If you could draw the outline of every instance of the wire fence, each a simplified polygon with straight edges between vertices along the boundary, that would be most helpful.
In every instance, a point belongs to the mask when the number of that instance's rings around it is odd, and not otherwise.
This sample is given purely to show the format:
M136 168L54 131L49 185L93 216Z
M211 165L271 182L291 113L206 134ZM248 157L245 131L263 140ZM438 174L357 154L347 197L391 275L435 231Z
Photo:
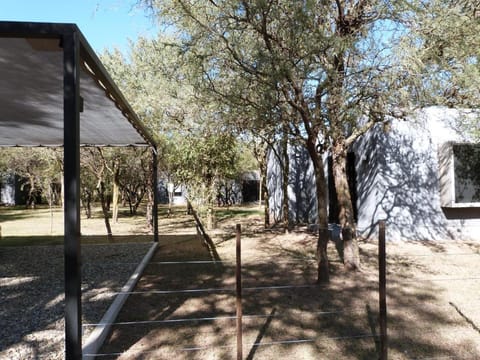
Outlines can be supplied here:
M450 243L442 242L424 241L419 251L425 251L429 253L414 253L398 250L378 255L385 257L384 261L393 268L398 269L400 264L408 269L420 269L416 272L410 271L403 273L397 273L393 270L387 275L386 280L388 285L390 301L389 307L392 311L413 313L420 317L431 318L433 323L438 322L444 322L443 329L435 329L435 325L427 322L418 321L409 328L412 332L430 334L430 336L443 336L445 343L434 352L444 352L445 355L433 356L411 356L406 358L414 360L467 359L479 359L479 348L475 344L480 344L479 309L480 302L478 281L480 280L480 274L476 265L480 253L478 245L465 242ZM458 339L466 336L467 329L473 329L477 334L470 331L469 334L472 344L471 348L476 355L470 355L458 345ZM403 291L400 296L393 296L400 290L407 288L411 291ZM460 324L463 320L463 325L454 329L452 324ZM463 353L460 355L447 355L452 352ZM453 298L463 302L461 306L456 302ZM395 328L394 320L388 328ZM447 334L441 335L442 331Z
M236 345L188 345L176 347L175 351L188 352L205 351L213 348L218 349L236 350L238 360L243 359L243 348L248 347L252 349L269 346L297 345L327 341L333 341L371 339L375 341L376 352L380 360L387 360L389 347L387 298L389 294L387 285L392 287L396 284L448 282L471 281L480 280L480 276L456 277L447 277L443 276L412 279L398 277L394 278L387 271L388 264L396 261L400 258L425 259L429 257L448 256L454 257L479 256L480 252L467 252L420 254L400 254L390 257L386 252L385 222L379 222L378 258L378 280L374 285L378 286L378 306L374 307L376 314L376 323L372 325L379 328L379 334L373 329L368 333L356 333L334 336L320 336L305 338L286 338L277 340L244 342L243 337L243 329L244 321L254 319L266 319L270 321L291 316L285 313L243 313L242 299L250 294L275 290L274 291L328 288L329 284L285 284L250 286L242 287L242 267L249 263L241 264L241 230L239 225L236 229L236 260L201 260L171 261L153 261L148 265L159 266L167 266L180 265L184 266L223 265L229 267L235 266L235 286L198 288L137 290L126 292L118 291L115 295L197 295L213 293L235 296L235 309L226 314L215 316L193 317L180 317L164 319L125 321L116 321L109 323L91 323L83 324L84 328L109 325L123 327L141 325L166 325L217 322L236 322ZM308 311L309 315L317 317L362 314L366 311L371 315L372 309L370 303L366 306L351 307L347 309L337 309L333 308L321 310L312 309ZM438 306L453 307L480 335L480 330L476 323L472 320L453 302L438 305ZM414 360L471 359L464 356L435 356L433 357L410 357ZM100 352L96 354L84 354L86 358L94 356L98 358L120 356L123 352ZM317 260L306 257L302 259L283 261L284 264L303 264ZM133 354L153 354L161 348L145 350L132 350ZM363 285L371 287L372 283Z

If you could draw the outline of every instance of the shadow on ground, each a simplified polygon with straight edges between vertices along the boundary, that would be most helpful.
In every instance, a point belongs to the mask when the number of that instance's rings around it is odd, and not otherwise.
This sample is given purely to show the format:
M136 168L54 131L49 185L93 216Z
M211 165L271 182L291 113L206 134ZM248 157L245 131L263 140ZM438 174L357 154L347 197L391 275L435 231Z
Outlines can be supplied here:
M31 246L18 246L23 241L13 241L17 246L9 246L1 240L0 247L0 359L50 359L63 357L64 349L64 254L63 245L50 245L56 238L38 236L24 241ZM119 291L151 245L151 235L150 242L142 243L145 239L141 237L116 237L114 242L102 242L99 237L82 237L82 298L83 322L98 322L112 301L114 292ZM32 242L42 245L32 246Z
M367 243L362 245L363 273L345 274L332 243L329 249L332 261L332 282L327 286L319 286L315 284L314 237L306 233L286 234L266 233L258 230L247 231L243 240L245 247L242 270L243 282L243 356L248 359L360 359L369 360L378 358L378 294L376 249ZM147 268L134 293L130 295L101 351L102 358L139 359L236 359L235 298L234 236L220 235L213 239L215 244L230 250L218 249L222 262L212 262L211 249L198 237L177 235L161 245ZM389 260L388 288L389 324L389 350L391 359L414 359L442 357L468 358L480 356L478 333L452 308L439 306L444 299L443 287L434 281L415 281L415 276L436 275L428 266L395 254Z

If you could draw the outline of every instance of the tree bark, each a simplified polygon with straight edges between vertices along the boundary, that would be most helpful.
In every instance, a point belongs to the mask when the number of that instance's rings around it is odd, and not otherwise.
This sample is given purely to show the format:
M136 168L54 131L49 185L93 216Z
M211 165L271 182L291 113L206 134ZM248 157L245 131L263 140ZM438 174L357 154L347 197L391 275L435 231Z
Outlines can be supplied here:
M264 205L264 227L267 228L270 226L269 200L269 196L267 182L267 170L266 155L265 158L260 167L261 174L260 193L263 193Z
M29 185L26 203L26 208L31 207L29 208L34 209L36 208L35 189L35 181L33 175L30 175L28 178Z
M113 182L113 189L112 210L112 219L113 223L118 223L118 219L119 203L118 201L119 197L119 186L120 188L119 181L119 172L118 165L115 170Z
M148 198L146 210L146 217L147 223L151 231L153 231L153 214L154 196L153 192L149 186L149 189L147 189L147 198Z
M81 202L83 207L85 211L86 218L90 220L92 212L91 209L92 194L90 191L87 187L84 187L84 188L81 195Z
M147 174L148 172L147 179L147 183L146 188L143 189L142 194L146 192L147 196L146 216L146 220L150 231L155 232L154 226L153 211L153 206L155 205L154 196L155 196L154 192L157 188L157 184L153 184L153 173L157 167L150 161L146 170ZM136 209L140 204L141 198L135 207L135 212L136 214ZM138 191L135 192L138 193Z
M214 205L213 207L214 199L213 194L215 194L215 181L212 179L208 185L207 206L207 230L212 230L216 228L216 219ZM228 203L228 198L227 201Z
M328 226L327 203L326 181L323 163L322 154L317 152L316 142L317 136L314 136L309 136L306 143L308 151L313 163L315 174L315 180L317 200L318 223L319 227L317 245L317 258L318 264L317 283L329 283L329 263L327 249L329 238Z
M289 232L289 205L288 190L289 182L290 166L288 150L288 127L284 126L283 132L282 147L282 200L282 221L285 234Z
M110 241L112 238L112 231L109 219L108 209L107 200L105 194L105 185L103 181L100 181L98 189L101 203L102 210L104 217L105 224L107 232L107 236Z
M360 262L358 245L352 200L349 187L346 169L347 157L347 151L342 142L333 143L332 152L332 162L335 186L339 211L339 221L342 229L343 247L343 256L345 268L349 270L360 270Z

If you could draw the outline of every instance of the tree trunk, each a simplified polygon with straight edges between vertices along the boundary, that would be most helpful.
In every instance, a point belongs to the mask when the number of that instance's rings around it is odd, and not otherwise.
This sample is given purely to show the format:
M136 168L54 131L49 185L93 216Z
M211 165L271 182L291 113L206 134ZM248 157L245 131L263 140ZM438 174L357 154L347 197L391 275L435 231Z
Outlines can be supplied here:
M154 232L154 228L153 209L155 203L154 200L154 187L152 173L153 175L153 167L151 164L149 167L149 172L148 177L147 186L145 190L147 195L146 218L147 223L149 227L150 231ZM140 204L141 203L139 201L135 207L135 214L137 210L137 208Z
M29 186L26 204L26 208L31 207L29 208L34 209L36 208L35 189L35 181L33 177L31 175L28 180L29 182Z
M263 194L262 183L263 185L264 179L262 173L260 173L259 181L258 198L259 196L258 203L259 208L261 208L262 204Z
M135 194L133 206L133 210L134 214L137 214L139 208L145 195L145 192L147 192L147 200L148 198L147 205L147 211L152 209L153 207L153 194L149 185L147 188L139 189L141 190L140 192L138 188L135 192Z
M104 181L100 181L99 188L98 188L102 209L102 210L104 217L105 224L107 232L108 239L111 240L112 236L112 232L110 223L109 219L108 208L107 200L105 194L105 186L103 182Z
M207 210L207 219L206 223L207 230L212 230L216 228L216 219L215 212L213 207L209 207Z
M282 192L283 196L282 207L282 220L283 224L284 232L289 233L289 205L288 190L289 180L290 166L288 150L288 135L287 128L285 125L284 127L282 143L282 178Z
M332 150L332 166L339 212L339 221L342 229L343 247L343 256L345 268L349 270L360 270L360 265L358 242L356 236L356 231L353 206L348 181L346 168L347 156L347 151L342 142L334 143Z
M53 192L52 185L51 183L48 187L48 200L50 216L50 235L54 234L53 233L53 205L54 197Z
M262 193L263 191L264 205L264 227L266 228L270 227L270 215L269 200L269 196L267 182L266 169L266 165L265 167L265 171L261 178L262 180L260 185L261 191Z
M146 219L149 227L152 232L154 230L153 217L154 196L153 191L151 187L150 186L147 190L147 198L148 198L146 210Z
M207 212L207 230L212 230L216 228L216 219L215 212L213 204L214 202L214 198L213 194L215 194L215 181L209 181L207 196L207 207L208 205ZM228 204L228 200L227 198L227 202Z
M86 204L85 208L86 214L87 219L90 219L92 214L91 207L92 195L89 190L86 194Z
M317 254L318 266L317 283L329 283L329 264L327 251L327 247L329 239L327 207L327 198L325 173L323 163L322 154L317 152L316 143L317 136L310 135L306 142L307 149L312 160L315 173L315 181L317 200L318 223L319 227L317 246Z
M63 197L65 193L64 179L63 172L60 177L61 185L61 193L59 197L61 206L63 209L64 205L64 199ZM63 168L62 169L63 171Z
M262 197L264 204L264 227L267 228L270 226L269 200L269 196L267 182L267 169L268 149L269 149L266 145L257 157L257 160L259 164L260 172L259 197L259 207L263 206L262 205Z
M112 213L112 220L114 224L118 223L119 199L119 170L117 167L115 170L113 182L113 186Z

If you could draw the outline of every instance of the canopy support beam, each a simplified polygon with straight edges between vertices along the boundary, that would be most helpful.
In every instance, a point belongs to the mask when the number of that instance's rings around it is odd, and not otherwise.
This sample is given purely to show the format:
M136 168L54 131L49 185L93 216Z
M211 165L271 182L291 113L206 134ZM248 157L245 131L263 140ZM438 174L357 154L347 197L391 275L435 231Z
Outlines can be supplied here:
M82 145L120 145L135 144L152 146L154 154L154 207L153 211L154 239L158 243L158 234L157 153L154 139L141 122L112 80L91 47L75 24L64 24L0 21L0 53L8 54L12 45L9 38L21 41L12 43L20 49L26 49L27 55L22 52L14 53L21 61L18 65L12 57L5 57L10 61L0 67L0 70L8 69L1 74L7 74L16 65L24 66L30 64L26 59L32 59L34 64L41 64L41 73L33 71L31 81L53 86L47 93L43 93L42 87L32 87L28 84L20 88L27 96L35 98L37 94L31 93L32 89L42 90L41 96L48 101L41 105L60 107L57 98L61 101L56 74L59 69L47 66L56 63L58 58L40 55L42 51L51 49L35 49L25 48L22 42L29 39L40 40L59 40L63 51L63 67L63 125L61 119L62 115L54 111L43 114L50 115L48 119L40 117L42 108L34 109L32 115L21 120L12 118L15 111L3 112L0 121L0 125L5 125L14 120L15 126L3 126L0 132L0 146L57 146L64 143L64 241L65 317L65 360L82 360L81 262L80 223L80 116L82 105L80 94L80 76L86 73L94 79L93 87L89 85L89 78L83 82L85 94L93 94L83 115L83 126L89 125L82 133ZM111 139L108 133L103 133L98 137L92 135L91 127L98 125L88 117L88 111L92 112L97 107L106 105L119 108L122 123L117 121L115 116L109 116L110 111L100 112L108 118L100 125L111 122L113 126L122 124L127 120L136 131L131 133L131 127L124 127L122 131L126 132L125 140ZM2 109L12 109L18 112L32 104L25 103L21 109L15 105L19 102L11 101L11 97L3 97L1 105ZM11 93L9 87L16 86L15 81L7 77L6 81L1 83L0 92ZM101 95L103 100L103 93L116 104L94 100L95 95ZM39 142L35 134L39 127L47 135ZM63 126L63 140L55 131ZM35 130L28 132L28 125L36 126ZM16 136L23 133L21 142ZM40 77L45 71L49 76ZM53 42L55 46L54 50L58 50L57 43ZM11 133L3 129L13 129ZM100 93L95 84L99 85ZM104 142L104 138L111 140Z
M152 170L153 203L152 216L153 220L153 224L154 242L158 243L159 239L158 218L158 154L156 146L152 146L152 159L153 163Z
M80 237L80 110L81 100L79 95L80 81L79 57L80 51L79 38L76 30L64 34L62 39L64 62L64 180L65 187L64 202L64 251L65 273L65 360L78 360L82 359L81 294L81 263L80 258L81 254Z

